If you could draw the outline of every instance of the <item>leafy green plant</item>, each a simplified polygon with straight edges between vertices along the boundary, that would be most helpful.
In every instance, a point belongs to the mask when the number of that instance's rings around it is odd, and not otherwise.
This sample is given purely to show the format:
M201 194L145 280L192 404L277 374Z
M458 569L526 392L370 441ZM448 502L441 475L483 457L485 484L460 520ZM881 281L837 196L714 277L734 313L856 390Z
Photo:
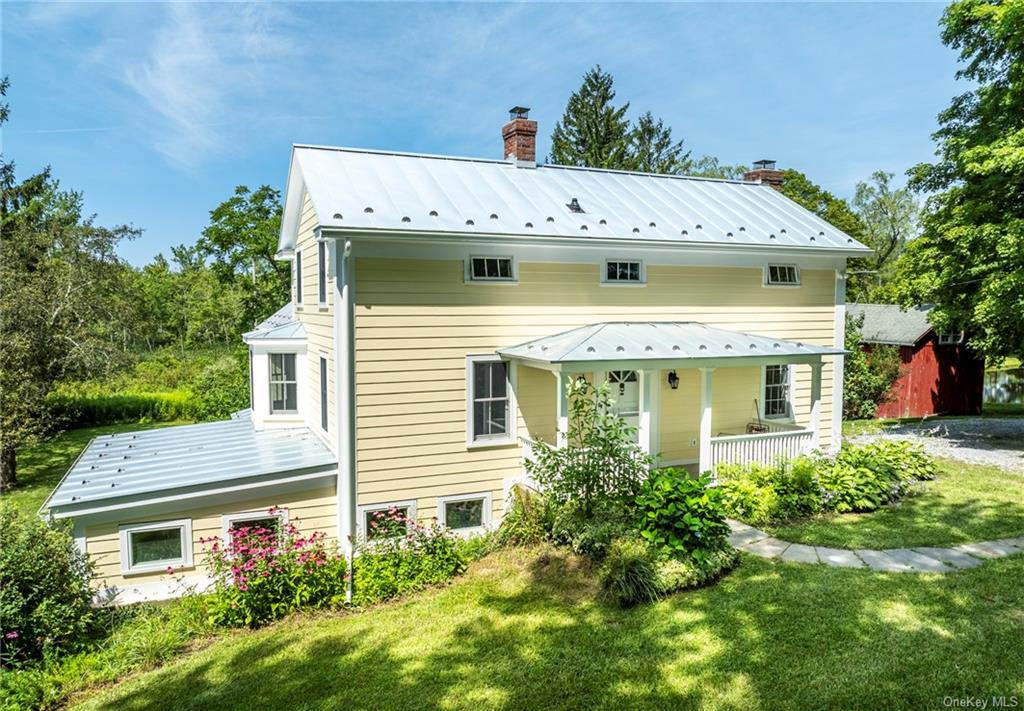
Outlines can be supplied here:
M80 648L88 642L95 631L96 618L91 607L92 593L89 587L91 569L88 562L66 530L48 525L38 517L21 513L6 500L0 503L0 529L3 533L3 544L0 548L0 667L7 667Z
M616 413L608 384L593 385L581 377L567 385L569 412L565 446L555 447L543 442L535 443L532 459L526 461L527 470L549 496L558 504L574 501L581 516L586 519L593 515L596 506L610 501L625 505L635 496L652 463L652 458L641 450L635 439L635 429Z
M378 537L363 543L354 562L354 582L353 603L360 605L373 604L435 584L443 583L466 569L467 558L455 535L443 527L436 525L424 526L407 517L397 510L382 513L381 525L388 530L393 528L392 524L399 524L406 531L404 535Z
M863 314L858 319L848 314L846 318L845 347L849 353L844 359L843 417L847 420L874 418L879 406L891 398L891 387L899 379L901 372L901 362L898 348L890 345L872 344L865 350L860 330L864 320Z
M641 536L658 549L668 551L678 555L689 555L699 562L704 559L707 551L720 545L729 531L720 490L710 487L710 480L707 476L691 477L685 470L663 469L652 473L644 483L635 501L637 525Z
M729 515L750 523L759 524L813 515L822 509L822 489L817 477L821 460L808 456L802 456L791 460L780 460L774 464L722 465L716 469L725 508Z
M873 510L887 503L918 492L923 486L922 482L935 478L935 462L917 445L905 441L881 440L871 443L843 447L830 467L824 467L819 476L824 492L824 505L828 508L840 512Z
M551 526L552 507L549 498L522 485L517 485L512 488L508 504L501 525L496 533L497 545L530 545L538 543L545 539Z
M570 500L559 506L552 507L549 528L549 538L556 543L568 546L575 553L586 556L594 560L601 560L612 541L636 530L635 517L630 507L623 506L620 502L609 501L596 504L590 516L583 515L578 502Z
M290 521L279 530L255 526L244 526L230 530L228 541L222 541L218 536L199 540L207 546L208 564L215 582L209 605L211 622L224 626L260 626L300 609L341 604L344 600L346 565L342 556L328 549L323 532L315 532L305 536ZM268 512L271 517L279 512L272 507Z
M651 548L645 541L632 537L625 537L614 541L609 546L604 560L598 572L598 577L603 595L608 599L626 607L655 600L659 595L655 555Z

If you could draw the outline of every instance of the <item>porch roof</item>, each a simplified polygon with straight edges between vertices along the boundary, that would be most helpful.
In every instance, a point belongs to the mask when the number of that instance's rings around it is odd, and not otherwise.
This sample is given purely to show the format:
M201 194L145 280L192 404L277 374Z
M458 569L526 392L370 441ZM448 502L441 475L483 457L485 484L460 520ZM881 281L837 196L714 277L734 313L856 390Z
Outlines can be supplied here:
M842 348L827 347L712 327L696 322L606 322L584 326L496 351L502 358L522 360L526 364L553 370L572 371L600 370L603 363L619 367L631 362L646 368L668 368L735 366L782 363L817 363L823 356L845 354Z

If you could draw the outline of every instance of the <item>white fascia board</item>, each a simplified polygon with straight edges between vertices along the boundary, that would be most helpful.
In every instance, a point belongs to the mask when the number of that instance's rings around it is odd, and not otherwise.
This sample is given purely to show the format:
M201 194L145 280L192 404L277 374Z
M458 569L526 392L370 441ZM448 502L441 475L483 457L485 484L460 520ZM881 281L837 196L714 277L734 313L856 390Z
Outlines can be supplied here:
M249 339L243 338L243 340L255 353L282 352L297 353L301 353L305 351L307 344L307 337L296 337L298 338L266 339Z
M145 492L129 496L55 507L50 510L53 517L58 519L111 514L129 509L163 510L174 511L186 509L195 502L205 506L222 496L237 498L239 494L249 492L256 496L263 495L268 490L285 492L296 489L292 485L301 483L306 485L298 488L314 488L321 479L325 485L336 476L336 463L307 469L295 470L285 475L278 473L269 474L240 481L236 480L163 491ZM116 515L110 520L116 520Z
M694 359L654 359L648 360L636 359L632 360L578 361L549 364L546 369L566 373L584 373L615 370L693 369L706 368L746 367L768 365L801 364L812 364L817 363L828 354L816 355L789 355L750 357L737 357Z
M780 255L791 255L848 258L870 256L874 251L867 249L839 249L824 247L805 247L789 245L755 245L714 242L651 240L639 238L612 238L598 237L572 238L561 236L491 233L459 233L435 231L407 231L397 232L391 228L378 230L363 228L355 229L321 226L321 233L324 238L335 238L351 240L355 243L367 240L377 243L383 242L444 244L505 245L542 245L578 248L593 246L639 249L657 251L707 251L727 253L750 253L781 259Z
M305 191L305 183L293 144L289 165L278 245L278 249L275 257L279 259L286 259L293 256L296 243L299 224L301 220L302 204L302 197Z

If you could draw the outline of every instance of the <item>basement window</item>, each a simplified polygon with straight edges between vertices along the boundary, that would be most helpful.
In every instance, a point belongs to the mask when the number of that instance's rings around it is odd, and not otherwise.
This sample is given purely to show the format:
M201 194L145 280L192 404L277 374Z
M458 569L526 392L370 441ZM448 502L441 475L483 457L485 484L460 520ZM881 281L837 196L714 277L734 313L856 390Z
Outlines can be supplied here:
M469 276L471 281L515 281L514 263L512 257L484 257L470 257L470 263Z
M490 524L491 516L491 493L438 497L438 520L439 524L459 533L466 533L481 532Z
M604 280L607 283L643 283L643 275L642 262L638 260L616 260L606 260Z
M765 286L800 286L799 271L795 265L791 265L770 264L766 267L765 276Z
M368 542L403 536L408 533L409 523L416 519L416 505L414 501L400 501L363 506L359 508L359 526L363 539Z
M179 520L121 526L119 531L120 541L121 570L123 574L163 571L170 567L192 567L192 530L191 519Z

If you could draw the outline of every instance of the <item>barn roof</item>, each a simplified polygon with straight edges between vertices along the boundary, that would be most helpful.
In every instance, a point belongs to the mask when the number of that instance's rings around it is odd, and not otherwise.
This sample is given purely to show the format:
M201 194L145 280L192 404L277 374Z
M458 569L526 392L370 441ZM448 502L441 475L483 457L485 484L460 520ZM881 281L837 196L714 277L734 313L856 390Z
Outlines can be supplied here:
M374 151L362 149L297 145L293 147L280 245L283 254L293 248L303 194L309 193L320 228L358 233L428 233L541 238L571 238L583 241L613 240L741 247L763 247L855 256L869 253L868 248L772 188L761 183L549 165L524 167L508 161Z
M884 304L864 304L852 303L847 305L847 313L856 318L865 317L860 329L863 342L912 346L933 329L928 320L928 312L934 307L930 305L915 306L909 309L904 309L898 305Z

